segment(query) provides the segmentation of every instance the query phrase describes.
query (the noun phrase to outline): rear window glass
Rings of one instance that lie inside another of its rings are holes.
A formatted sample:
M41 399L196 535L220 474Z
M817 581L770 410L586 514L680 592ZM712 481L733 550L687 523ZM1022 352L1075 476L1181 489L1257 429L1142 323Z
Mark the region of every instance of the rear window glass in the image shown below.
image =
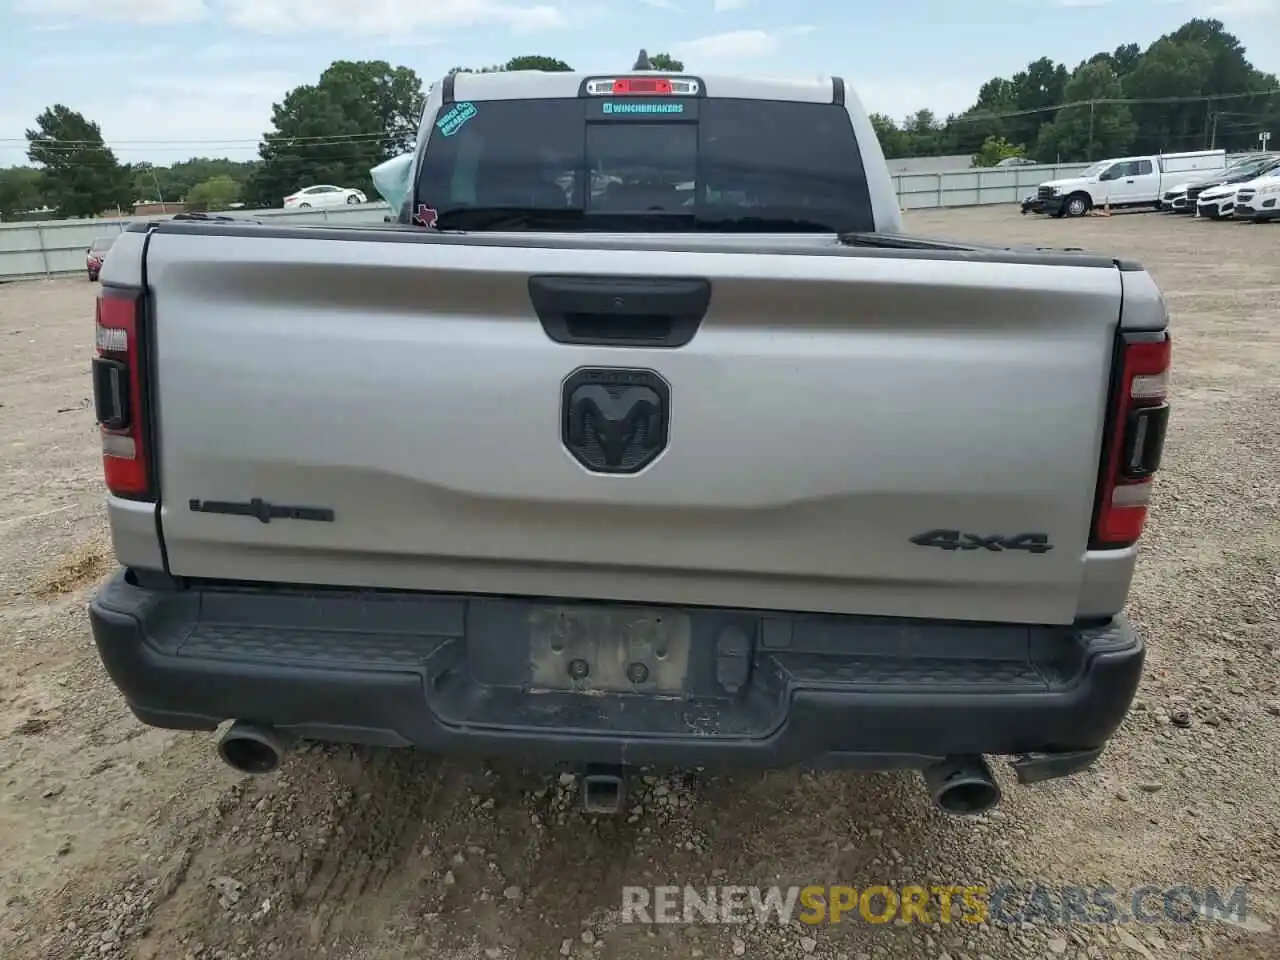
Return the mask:
M708 98L583 98L480 102L446 105L436 118L417 183L415 203L435 213L441 226L482 227L484 218L467 219L467 211L510 209L545 213L514 228L640 230L872 231L874 223L860 152L845 108L832 104Z

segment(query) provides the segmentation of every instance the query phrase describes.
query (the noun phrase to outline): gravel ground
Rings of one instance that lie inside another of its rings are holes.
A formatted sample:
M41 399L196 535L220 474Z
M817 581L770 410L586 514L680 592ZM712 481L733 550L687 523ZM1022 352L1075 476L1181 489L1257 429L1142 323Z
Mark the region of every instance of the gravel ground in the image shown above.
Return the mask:
M1006 803L981 819L951 821L932 811L915 776L789 772L731 777L666 775L642 781L629 816L596 820L575 810L565 782L521 769L390 752L320 747L294 756L275 778L242 778L216 762L209 736L152 731L133 720L102 670L87 633L83 603L109 567L87 373L94 288L82 279L0 286L0 644L6 659L0 690L0 956L16 958L330 958L352 960L403 958L833 958L1246 957L1280 956L1280 639L1276 630L1280 578L1280 228L1203 223L1146 214L1066 222L1020 217L1012 207L910 214L909 228L934 235L1092 247L1145 261L1169 296L1175 338L1174 420L1130 610L1150 643L1149 666L1136 707L1096 769L1066 781L1020 789L1003 774ZM1189 924L952 923L824 926L622 925L618 916L622 884L995 884L1002 880L1075 885L1248 885L1248 925L1201 919Z

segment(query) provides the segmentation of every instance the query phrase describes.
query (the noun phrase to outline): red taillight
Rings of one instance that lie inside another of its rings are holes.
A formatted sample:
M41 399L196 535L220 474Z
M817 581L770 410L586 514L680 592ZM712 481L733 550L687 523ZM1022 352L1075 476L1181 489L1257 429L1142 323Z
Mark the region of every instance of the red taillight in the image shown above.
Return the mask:
M633 78L621 78L613 80L612 91L613 95L671 95L673 91L670 79L651 77L635 77Z
M1153 477L1160 464L1169 414L1167 399L1172 344L1167 334L1149 335L1121 335L1118 344L1120 373L1110 407L1110 421L1099 487L1096 517L1091 546L1096 549L1127 547L1136 542L1143 532Z
M98 295L96 312L96 356L93 367L95 407L101 434L105 483L113 495L137 499L147 497L151 492L148 440L145 428L142 363L141 294L135 290L107 287Z

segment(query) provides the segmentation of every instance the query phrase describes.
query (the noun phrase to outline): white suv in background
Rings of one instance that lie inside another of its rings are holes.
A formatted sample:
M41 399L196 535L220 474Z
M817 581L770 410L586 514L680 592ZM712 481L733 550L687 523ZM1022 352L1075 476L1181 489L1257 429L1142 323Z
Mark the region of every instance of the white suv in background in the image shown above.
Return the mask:
M302 189L289 196L284 198L284 208L289 209L300 209L360 204L367 202L366 196L362 191L330 185L317 185Z
M1258 222L1280 218L1280 171L1275 171L1271 174L1243 185L1237 191L1234 208L1234 215L1236 219Z

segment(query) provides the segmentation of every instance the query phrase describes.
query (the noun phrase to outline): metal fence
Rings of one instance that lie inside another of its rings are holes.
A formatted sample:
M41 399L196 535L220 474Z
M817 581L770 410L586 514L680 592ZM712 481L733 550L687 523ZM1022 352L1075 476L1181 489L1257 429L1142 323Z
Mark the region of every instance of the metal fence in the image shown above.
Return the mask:
M164 214L132 218L42 221L30 223L0 224L0 281L35 278L86 271L86 251L94 239L119 235L132 221L168 219ZM276 218L293 222L381 223L388 209L384 203L345 206L333 209L236 211L234 215L258 218Z
M134 219L164 219L163 214L145 217L84 220L58 220L0 225L0 281L35 278L86 271L85 252L95 238L118 235ZM1073 175L1084 168L1084 164L975 169L934 173L904 173L891 177L902 209L970 206L1017 202L1045 181ZM383 202L322 209L237 211L236 216L279 219L291 222L350 224L382 222L388 210Z
M975 168L967 170L930 173L904 173L892 177L901 207L906 210L945 207L959 207L1018 202L1044 182L1074 176L1087 168L1088 163L1061 165L1041 165L998 168Z

